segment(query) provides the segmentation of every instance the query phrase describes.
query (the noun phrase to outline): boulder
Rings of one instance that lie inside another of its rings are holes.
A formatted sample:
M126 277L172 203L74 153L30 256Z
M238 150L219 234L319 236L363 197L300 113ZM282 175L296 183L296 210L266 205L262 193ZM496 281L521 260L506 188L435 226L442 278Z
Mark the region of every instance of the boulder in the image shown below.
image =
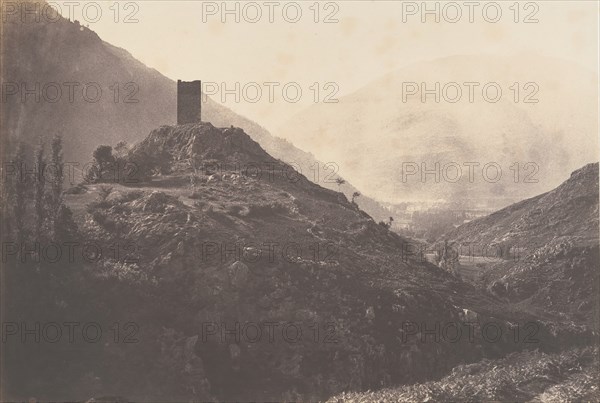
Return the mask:
M228 270L230 281L233 286L237 288L241 288L245 286L249 276L249 269L247 265L239 261L237 261L229 266Z

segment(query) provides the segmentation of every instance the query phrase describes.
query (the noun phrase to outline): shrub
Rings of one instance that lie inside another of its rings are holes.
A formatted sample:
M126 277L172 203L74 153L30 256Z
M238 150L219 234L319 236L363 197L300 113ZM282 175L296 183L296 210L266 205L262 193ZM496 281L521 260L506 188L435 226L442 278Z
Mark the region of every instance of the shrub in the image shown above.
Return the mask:
M194 202L194 207L195 207L201 210L205 210L204 209L206 205L206 202L202 201L198 201Z
M136 191L127 192L119 197L119 202L128 202L139 199L140 198L145 194L143 193L145 192L136 190Z
M227 212L232 215L240 216L244 216L248 215L250 211L247 207L239 205L231 205L227 207Z
M113 191L113 187L107 186L100 186L99 189L99 198L100 202L105 202Z
M68 189L63 193L68 194L72 194L76 195L79 194L83 194L87 192L88 190L87 186L85 184L81 183Z
M288 208L283 204L279 202L274 202L267 204L251 204L248 208L248 215L251 216L260 217L279 214L286 213L288 212Z
M597 348L574 349L555 354L548 354L537 351L529 351L511 354L499 360L484 360L478 363L455 366L452 373L439 380L370 392L344 393L329 400L332 401L490 401L597 401L600 394L596 385L598 372Z
M94 211L92 214L92 217L95 222L100 225L103 226L106 221L106 217L102 212L98 211Z

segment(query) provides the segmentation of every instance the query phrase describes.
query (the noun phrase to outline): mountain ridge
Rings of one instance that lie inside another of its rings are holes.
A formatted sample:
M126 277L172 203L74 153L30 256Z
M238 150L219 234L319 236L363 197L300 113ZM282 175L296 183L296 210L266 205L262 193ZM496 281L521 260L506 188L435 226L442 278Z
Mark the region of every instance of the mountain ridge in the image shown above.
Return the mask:
M316 143L317 157L336 160L348 178L378 199L398 203L410 196L423 200L440 199L469 202L467 195L476 193L479 199L494 200L498 195L510 193L513 199L491 204L489 208L498 209L511 203L549 190L564 181L561 174L597 160L597 122L594 118L597 101L596 85L598 77L569 62L551 64L542 56L456 56L410 65L380 77L324 109L318 105L313 105L288 120L280 129L281 134L301 147ZM403 163L412 163L432 169L436 164L476 162L480 163L474 183L468 181L467 168L463 166L459 180L421 181L419 174L402 179ZM499 164L503 174L498 181L486 181L480 169L487 163ZM493 83L503 92L498 102L488 102L483 96L482 87ZM427 91L440 86L438 103L430 93L422 103L420 83L425 83ZM461 89L461 95L457 102L448 101L454 94L454 90L445 95L443 88L453 83ZM472 103L465 82L475 83ZM418 84L414 93L403 86L411 83ZM569 141L569 135L582 139L576 143ZM514 173L514 163L519 163L519 176ZM525 181L525 175L534 180Z

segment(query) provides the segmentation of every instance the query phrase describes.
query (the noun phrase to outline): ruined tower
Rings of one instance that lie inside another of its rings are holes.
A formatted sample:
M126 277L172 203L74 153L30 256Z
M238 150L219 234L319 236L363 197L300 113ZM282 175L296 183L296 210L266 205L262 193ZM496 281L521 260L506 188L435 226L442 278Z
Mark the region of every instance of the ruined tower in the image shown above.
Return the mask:
M178 80L177 85L177 124L183 124L199 122L201 121L201 81L198 80L189 82Z

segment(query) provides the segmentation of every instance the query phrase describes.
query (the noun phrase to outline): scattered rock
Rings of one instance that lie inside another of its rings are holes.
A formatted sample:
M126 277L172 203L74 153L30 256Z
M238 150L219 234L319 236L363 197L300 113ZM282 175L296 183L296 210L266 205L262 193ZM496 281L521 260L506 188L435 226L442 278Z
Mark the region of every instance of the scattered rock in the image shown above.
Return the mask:
M249 269L247 265L239 261L237 261L230 265L228 269L231 284L237 288L242 288L245 286L249 276Z

